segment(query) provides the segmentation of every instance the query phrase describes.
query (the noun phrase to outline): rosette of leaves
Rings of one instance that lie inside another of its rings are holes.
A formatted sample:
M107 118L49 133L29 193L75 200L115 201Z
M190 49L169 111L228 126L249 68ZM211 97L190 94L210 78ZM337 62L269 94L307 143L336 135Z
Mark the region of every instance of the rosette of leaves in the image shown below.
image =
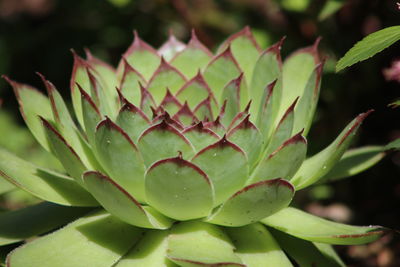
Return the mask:
M312 157L306 157L307 143L306 138L318 100L323 63L317 53L318 41L313 46L296 51L282 63L280 53L282 41L262 51L253 37L248 27L225 41L214 55L197 39L194 31L187 45L172 36L158 51L142 41L137 34L116 69L87 53L86 60L75 54L71 82L72 102L75 116L71 115L55 86L40 74L48 93L48 97L31 87L5 78L14 89L26 124L41 145L57 157L65 169L65 174L51 171L22 160L4 150L0 150L0 174L8 181L39 198L45 202L24 209L0 214L0 244L5 245L31 239L7 255L6 264L11 267L28 266L94 266L98 267L153 266L291 266L295 263L306 266L345 266L330 245L362 244L378 239L386 230L378 226L359 227L328 221L290 206L294 193L317 182L337 179L360 172L378 161L381 148L370 147L344 154L361 123L370 112L361 114L351 121L330 145Z

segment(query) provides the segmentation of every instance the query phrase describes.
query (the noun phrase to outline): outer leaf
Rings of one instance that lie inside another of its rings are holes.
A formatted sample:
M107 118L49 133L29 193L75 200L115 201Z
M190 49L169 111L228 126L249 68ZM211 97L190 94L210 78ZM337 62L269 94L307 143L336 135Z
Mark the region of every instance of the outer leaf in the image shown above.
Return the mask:
M260 162L252 174L251 183L257 182L263 180L267 180L276 178L281 177L288 180L293 176L300 167L304 160L306 156L307 148L307 142L303 136L299 133L294 136L286 141L274 152Z
M41 199L63 205L72 206L97 206L97 203L90 194L69 177L59 174L55 172L37 167L21 159L2 149L0 149L0 175L11 183L24 190Z
M238 255L245 265L249 267L267 267L271 266L288 267L293 266L274 238L264 226L258 223L252 224L241 227L229 228L225 228L226 232L232 240L235 247L235 254Z
M158 53L168 61L170 60L177 54L186 48L186 45L177 39L176 38L172 32L173 31L170 31L168 40L158 49Z
M117 118L117 123L128 135L132 141L136 143L139 137L145 129L149 128L150 122L146 115L138 108L129 102L125 101L125 103L121 109L119 114Z
M187 139L192 143L195 149L195 151L198 151L205 147L210 145L221 138L219 136L211 130L204 127L203 122L200 121L199 123L193 126L187 128L182 132Z
M171 65L175 67L181 71L186 77L190 78L196 75L197 72L205 67L212 57L212 53L199 41L196 35L194 30L192 30L192 34L191 39L185 49L181 52L176 55L171 61Z
M214 93L216 98L220 99L224 88L228 82L237 77L242 72L237 62L233 56L229 45L229 47L226 50L218 55L209 63L204 72L205 79L210 87Z
M13 243L39 235L49 231L55 228L63 225L81 216L90 211L90 209L88 208L66 207L46 202L14 211L5 212L0 214L0 246Z
M138 141L138 146L141 152L146 166L148 166L157 161L161 159L169 158L177 155L179 151L182 153L185 158L190 158L194 153L193 148L189 140L182 135L178 130L163 120L162 122L149 128L143 132Z
M131 66L130 66L128 62L123 58L124 70L121 82L119 87L121 91L127 99L129 101L135 105L140 105L141 93L139 82L141 84L145 84L145 80L141 74Z
M48 98L34 88L30 86L16 82L3 75L2 77L13 87L14 91L19 103L20 107L21 114L23 118L29 129L36 139L46 150L50 150L48 142L46 136L45 132L38 117L41 116L47 119L52 120L53 116L50 102Z
M207 266L246 267L241 262L241 261L234 253L234 248L231 242L222 229L213 225L196 221L191 221L178 224L174 228L172 233L169 238L167 254L168 258L180 266L186 267Z
M350 144L358 129L362 122L372 111L373 110L363 113L356 117L353 121L348 124L336 139L326 148L320 152L305 161L291 181L295 186L297 190L304 188L318 181L322 177L330 171L333 167L340 159Z
M225 136L217 142L205 148L196 154L192 160L192 162L201 168L209 177L213 185L215 193L215 197L214 206L217 206L223 202L235 192L241 188L245 183L248 177L248 162L245 153L236 145L228 141Z
M344 267L344 264L336 254L332 248L327 244L311 242L294 237L287 234L283 232L278 231L274 229L270 229L271 232L281 246L288 255L301 267L317 266L336 267Z
M0 195L1 195L8 192L9 192L13 190L17 188L11 183L4 179L0 179Z
M169 217L179 220L187 220L204 217L208 215L212 208L214 197L213 187L208 177L200 168L178 156L179 157L162 160L155 163L148 169L145 179L145 187L147 200L150 205Z
M95 136L96 146L96 150L99 160L106 171L114 181L131 194L140 202L145 202L144 189L144 171L145 173L144 163L141 155L136 146L126 133L121 128L115 124L108 118L107 118L98 124Z
M207 218L207 222L232 227L241 226L256 222L263 218L271 215L289 205L294 195L294 187L288 182L279 178L278 179L262 181L248 186L237 192L233 195L219 208Z
M371 34L366 37L354 45L354 47L349 50L338 62L336 66L336 73L356 63L367 59L375 55L399 40L400 40L400 26L393 26L378 31Z
M116 263L138 240L141 236L144 230L133 227L110 215L105 213L97 213L82 218L72 223L60 230L24 245L13 251L7 258L7 266L14 267L24 267L28 266L33 267L86 267L90 266L103 267L109 267Z
M318 242L341 245L355 245L368 243L377 239L387 231L383 228L378 226L355 226L332 222L304 212L294 208L288 207L260 221L263 223L287 234L309 241Z
M167 92L167 88L174 94L181 88L186 81L185 76L179 72L176 68L170 65L162 58L159 66L150 80L148 84L147 89L153 96L156 102L156 103L160 103Z
M397 139L391 142L385 146L385 150L399 150L400 148L400 138Z
M161 215L150 207L142 207L139 202L122 187L108 177L98 172L91 171L84 174L84 181L89 190L105 209L123 221L136 226L141 227L148 228L165 229L170 227L173 221Z
M367 146L349 150L343 154L343 156L335 166L323 177L321 179L322 182L332 181L344 178L355 175L371 167L380 161L385 155L383 151L384 147L378 146Z
M158 267L162 266L167 267L179 267L171 261L166 257L168 241L168 236L171 232L167 230L162 231L154 230L148 230L144 235L142 239L119 261L115 267L130 267L134 266L153 267Z

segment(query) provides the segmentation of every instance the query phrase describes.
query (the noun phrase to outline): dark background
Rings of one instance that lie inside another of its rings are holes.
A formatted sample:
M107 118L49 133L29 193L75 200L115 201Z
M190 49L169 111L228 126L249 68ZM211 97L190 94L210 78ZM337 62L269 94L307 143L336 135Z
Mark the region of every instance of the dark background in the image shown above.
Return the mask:
M376 110L365 122L355 145L384 144L400 136L400 109L391 109L386 106L400 95L400 84L395 81L386 81L381 71L390 66L393 60L400 59L400 42L365 62L356 65L338 74L334 73L334 63L354 44L368 34L382 28L399 24L400 12L394 0L367 0L333 1L346 3L341 9L330 17L321 21L317 16L327 0L297 0L309 4L302 8L295 9L289 5L282 6L278 3L291 1L239 0L212 1L208 0L111 0L107 1L89 0L72 1L42 0L0 0L0 74L6 74L18 81L30 84L42 89L39 79L34 73L39 71L55 84L64 96L69 100L69 82L72 66L71 47L83 54L83 47L89 47L95 55L115 65L133 38L132 30L137 29L141 37L156 48L167 38L170 28L181 40L188 41L191 28L195 28L201 41L210 47L215 47L228 36L248 25L252 27L257 37L263 42L264 46L269 45L286 35L287 39L282 50L284 56L295 49L312 44L318 36L322 36L321 54L328 57L322 84L321 97L315 123L309 136L311 154L325 147L354 116L371 108ZM330 212L330 208L345 216L344 221L355 224L378 224L400 230L399 206L400 202L400 153L391 152L380 164L364 173L347 180L336 182L331 186L300 193L299 203L309 210ZM399 261L400 245L399 238L393 234L372 245L338 249L347 261L355 266L396 266ZM3 100L3 111L12 114L17 123L22 123L12 91L2 79L0 85L0 96Z

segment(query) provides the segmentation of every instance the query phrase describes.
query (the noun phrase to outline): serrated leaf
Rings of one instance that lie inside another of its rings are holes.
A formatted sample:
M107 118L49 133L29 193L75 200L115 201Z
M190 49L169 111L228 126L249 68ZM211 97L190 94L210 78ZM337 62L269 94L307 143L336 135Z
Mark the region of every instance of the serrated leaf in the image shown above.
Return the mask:
M171 31L169 35L169 37L167 41L163 43L161 47L158 49L158 53L168 61L169 61L177 54L186 48L186 45L177 39Z
M69 177L57 173L52 171L37 167L19 158L3 149L0 149L0 175L11 183L20 188L41 199L63 205L72 206L97 206L98 204L89 193Z
M118 115L116 123L125 131L133 142L137 143L138 139L142 132L150 126L150 122L146 115L138 108L129 102L125 102Z
M212 57L212 53L199 41L196 35L194 30L192 30L192 35L190 40L188 44L185 49L176 55L171 61L171 65L175 67L183 73L186 77L190 78L196 75L197 72L205 67Z
M267 225L285 233L305 240L339 245L357 245L371 242L381 237L387 230L379 226L355 226L332 222L291 207L288 207L260 221Z
M367 59L375 55L399 40L400 40L400 26L393 26L375 32L367 36L353 46L338 62L336 66L336 73L356 63Z
M145 202L144 189L144 175L145 169L143 159L135 144L123 130L108 118L99 123L96 129L95 137L96 149L96 153L100 162L105 170L116 183L118 184L137 199L141 203Z
M217 99L220 99L224 88L228 82L235 78L239 76L242 71L241 70L237 62L233 56L229 45L229 47L226 50L214 57L212 60L207 66L204 72L204 77L214 94Z
M0 214L0 246L17 242L45 233L51 230L64 225L77 218L89 212L92 209L88 208L67 207L47 202L43 202L38 204L17 210L5 212Z
M206 219L206 221L215 224L233 227L247 225L258 221L261 219L271 215L289 205L294 195L294 187L288 182L279 178L277 179L262 181L245 187L234 194Z
M169 217L179 220L189 220L204 217L208 215L212 208L214 199L214 193L212 184L207 176L200 168L178 156L179 157L165 159L154 163L148 170L145 177L145 190L148 203L159 211Z
M184 222L177 225L173 228L172 233L168 239L167 257L180 266L187 267L214 266L239 267L246 267L242 263L239 257L235 255L233 246L229 238L222 229L216 226L198 221L193 221L189 222Z
M340 259L334 251L330 245L321 243L311 242L294 237L287 234L283 232L278 231L274 229L269 229L275 238L287 254L301 267L308 267L313 265L317 266L336 267L345 267L344 263Z
M209 177L213 185L215 196L214 206L217 206L223 202L244 185L248 177L248 161L244 151L234 144L227 140L225 136L217 142L203 149L196 154L191 161L202 169Z
M133 227L106 213L101 212L86 216L51 234L35 240L18 248L9 254L7 260L7 265L11 267L24 267L28 266L33 267L86 267L90 266L103 267L109 267L116 263L140 238L144 229Z
M131 66L130 66L128 62L123 58L123 66L124 70L120 85L119 87L121 91L128 101L132 103L137 106L141 105L140 104L141 94L140 85L138 84L146 84L145 80L141 74Z
M187 128L182 132L185 137L192 143L194 147L196 152L201 150L203 148L210 145L220 139L220 136L219 136L211 130L204 127L203 123L201 121L197 124Z
M177 155L179 151L182 153L184 158L190 158L194 153L193 148L189 140L182 135L178 130L164 120L158 124L152 126L145 130L139 138L138 143L138 147L141 152L146 166L150 165L156 161L167 158L173 157Z
M372 111L372 110L357 116L353 121L348 124L340 134L330 145L320 152L304 161L303 165L300 168L291 181L295 186L297 190L304 188L316 182L331 170L334 166L340 159L350 144L358 129L362 122Z
M307 143L304 137L299 133L294 136L286 141L274 152L260 162L252 174L251 183L257 182L263 180L267 180L276 178L280 177L289 180L296 172L300 167L304 160L306 156L307 148Z
M166 229L170 227L173 221L160 214L151 207L147 206L143 206L119 184L112 180L108 177L98 172L90 171L84 174L83 179L88 189L104 208L112 214L125 222L139 227L161 229Z
M235 253L247 267L267 267L272 266L287 267L291 267L293 266L274 238L262 224L256 223L257 224L252 224L241 227L230 228L230 227L225 228L225 230L231 239L235 248Z

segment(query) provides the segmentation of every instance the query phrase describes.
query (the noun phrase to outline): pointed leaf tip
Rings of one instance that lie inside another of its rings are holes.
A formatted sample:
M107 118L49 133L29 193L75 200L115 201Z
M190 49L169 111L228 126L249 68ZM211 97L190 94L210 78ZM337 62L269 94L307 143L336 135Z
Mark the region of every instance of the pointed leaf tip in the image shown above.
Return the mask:
M371 109L367 111L367 112L359 114L356 119L356 123L349 129L339 142L337 146L339 146L346 140L348 136L358 128L361 124L371 113L375 111L374 109Z

